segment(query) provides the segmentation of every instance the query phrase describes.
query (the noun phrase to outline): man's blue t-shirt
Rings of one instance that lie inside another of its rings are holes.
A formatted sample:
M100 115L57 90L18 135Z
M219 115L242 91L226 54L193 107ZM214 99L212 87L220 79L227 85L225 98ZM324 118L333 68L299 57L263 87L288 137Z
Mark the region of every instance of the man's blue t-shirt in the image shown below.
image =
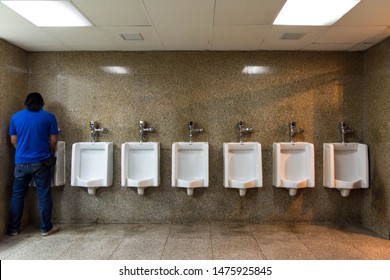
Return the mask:
M13 115L10 122L9 133L10 136L15 135L17 140L15 158L15 164L24 164L38 162L50 157L50 146L49 139L50 135L58 135L58 128L56 119L54 115L42 109L38 111L33 111L26 109L18 112Z

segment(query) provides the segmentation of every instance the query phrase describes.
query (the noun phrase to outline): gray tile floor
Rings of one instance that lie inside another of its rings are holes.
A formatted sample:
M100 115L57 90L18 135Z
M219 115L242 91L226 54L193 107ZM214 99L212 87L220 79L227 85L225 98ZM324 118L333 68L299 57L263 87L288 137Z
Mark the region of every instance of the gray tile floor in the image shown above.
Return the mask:
M339 227L308 225L263 225L258 224L228 225L213 224L207 225L153 224L108 224L78 225L62 224L61 231L51 236L41 237L36 226L30 226L25 229L17 236L12 237L4 235L0 240L0 259L21 260L37 259L42 260L68 259L83 260L173 260L229 260L233 259L304 260L362 260L375 259L390 260L390 241L379 237L365 229L357 227Z

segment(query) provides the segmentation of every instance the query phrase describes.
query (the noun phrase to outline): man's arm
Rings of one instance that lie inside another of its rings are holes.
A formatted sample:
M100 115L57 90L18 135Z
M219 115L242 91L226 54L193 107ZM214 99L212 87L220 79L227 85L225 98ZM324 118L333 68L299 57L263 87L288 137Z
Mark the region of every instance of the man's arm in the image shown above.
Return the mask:
M50 149L51 153L53 153L54 155L56 145L58 141L58 135L50 135Z
M12 135L10 136L11 142L16 149L17 136L16 135Z

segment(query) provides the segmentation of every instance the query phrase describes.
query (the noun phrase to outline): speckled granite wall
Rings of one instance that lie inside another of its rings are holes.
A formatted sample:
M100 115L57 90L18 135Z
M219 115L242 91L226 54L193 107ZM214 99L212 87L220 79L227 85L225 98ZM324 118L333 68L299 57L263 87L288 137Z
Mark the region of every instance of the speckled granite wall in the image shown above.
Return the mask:
M341 223L361 223L361 204L367 191L356 190L346 199L341 197L338 191L322 187L322 143L339 141L338 123L343 120L358 132L348 140L362 142L363 83L362 79L363 53L281 52L46 52L29 54L29 90L42 92L46 101L46 109L56 114L62 131L61 139L66 141L67 157L67 181L70 182L71 146L74 142L89 141L89 121L94 120L110 130L108 134L100 136L99 141L112 141L114 145L114 183L113 187L97 189L97 196L89 196L85 188L72 187L68 185L54 189L54 217L58 222L145 223L186 223L217 222L231 223L244 222L268 223L285 222ZM314 142L316 163L316 188L299 190L297 197L289 197L287 190L272 187L272 142L289 141L287 123L295 119L297 126L305 129L305 133L297 137L298 141ZM158 131L147 135L148 141L159 141L161 145L161 187L147 189L144 196L139 196L134 188L124 188L120 186L120 145L128 141L138 141L137 121L143 120ZM246 141L257 141L262 144L263 160L263 189L250 189L245 197L240 197L237 190L223 188L223 142L237 141L238 134L236 126L239 119L254 130L253 134L244 137ZM203 127L206 133L195 135L195 141L208 141L210 145L210 188L195 190L193 198L186 195L185 189L171 187L171 142L188 140L187 124L188 120L194 120L196 127ZM263 66L267 73L252 75L242 73L245 66ZM104 72L112 66L124 67L123 75Z
M371 187L364 197L364 201L362 210L363 224L371 228L385 237L390 238L390 168L390 39L388 39L370 49L365 53L364 64L364 139L369 146L370 154L370 172L371 178L370 183Z
M27 88L28 75L27 68L28 59L27 58L28 54L24 51L12 45L5 41L0 39L0 114L0 171L0 235L6 231L6 225L8 218L8 211L10 195L12 187L13 162L14 156L14 150L9 140L8 133L9 119L14 112L23 108L23 104Z

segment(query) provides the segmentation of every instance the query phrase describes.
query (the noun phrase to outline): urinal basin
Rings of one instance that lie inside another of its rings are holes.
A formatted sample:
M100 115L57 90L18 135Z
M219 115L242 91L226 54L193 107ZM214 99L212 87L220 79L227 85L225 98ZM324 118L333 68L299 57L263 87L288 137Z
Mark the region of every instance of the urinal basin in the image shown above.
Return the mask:
M187 142L176 142L172 144L172 187L179 187L191 189L202 187L208 187L209 181L209 147L207 142L195 142L191 143Z
M262 187L262 170L261 149L261 145L256 142L246 142L242 143L223 143L224 167L224 188L230 188L245 189L249 188Z
M361 188L369 188L369 175L368 152L367 145L358 143L324 143L323 158L323 186L330 188L335 188L341 190L347 190ZM346 196L350 193L345 191L343 196Z
M93 188L112 186L113 176L113 142L79 142L72 145L72 156L71 179L71 185L73 186L86 187L91 188L91 194L95 193Z
M66 160L65 155L65 142L63 141L58 141L56 146L55 153L56 158L57 156L56 164L52 169L52 186L61 186L65 185L66 181L65 170L65 164Z
M55 166L51 168L51 185L52 187L57 186L62 186L66 184L65 167L65 159L66 161L65 154L65 142L63 141L58 141L55 150L55 155L57 159L56 162ZM30 186L35 186L35 185L33 181L31 181Z
M127 142L122 144L121 155L121 185L124 187L136 187L140 188L151 187L155 187L159 186L160 180L159 166L160 158L160 144L157 142Z
M315 182L314 173L314 145L306 142L298 142L294 143L274 143L273 146L273 185L276 187L280 187L288 189L296 189L310 187L314 187ZM297 191L293 191L289 193L292 195Z

